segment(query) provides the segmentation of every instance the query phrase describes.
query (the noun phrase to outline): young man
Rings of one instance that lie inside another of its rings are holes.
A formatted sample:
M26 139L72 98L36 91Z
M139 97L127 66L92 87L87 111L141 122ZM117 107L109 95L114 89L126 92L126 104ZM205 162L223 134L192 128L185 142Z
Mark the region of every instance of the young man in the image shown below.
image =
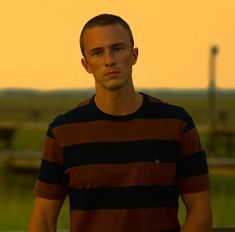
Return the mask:
M201 147L197 131L191 118L182 108L168 104L145 94L136 92L133 84L132 69L138 58L138 49L134 47L134 42L131 31L127 23L117 16L105 14L92 18L83 28L80 39L81 49L83 55L82 64L87 72L94 76L96 93L92 98L70 111L58 117L50 124L45 141L44 151L39 176L34 191L36 195L36 199L29 228L31 232L56 231L57 218L66 195L70 196L70 231L93 232L152 232L159 231L206 232L211 230L211 214L209 182L207 164L205 154ZM186 206L187 216L181 229L177 215L179 194Z

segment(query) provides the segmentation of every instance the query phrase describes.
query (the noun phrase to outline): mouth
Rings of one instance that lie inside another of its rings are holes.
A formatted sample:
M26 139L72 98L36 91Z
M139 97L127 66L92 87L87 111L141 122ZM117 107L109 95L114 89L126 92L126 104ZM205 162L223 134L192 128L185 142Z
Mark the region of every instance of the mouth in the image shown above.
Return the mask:
M120 73L119 71L111 71L104 74L106 76L111 76L116 75Z

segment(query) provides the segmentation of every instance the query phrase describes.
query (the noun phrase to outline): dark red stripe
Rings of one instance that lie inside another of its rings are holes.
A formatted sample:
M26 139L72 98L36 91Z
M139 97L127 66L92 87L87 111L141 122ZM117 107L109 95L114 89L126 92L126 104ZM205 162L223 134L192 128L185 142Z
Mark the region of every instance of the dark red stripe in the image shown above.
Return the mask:
M189 155L195 153L196 153L202 150L202 148L198 133L196 129L197 128L195 128L185 132L182 136L181 151L181 155Z
M149 209L134 209L104 210L93 210L85 211L71 210L71 232L84 231L95 232L99 231L106 232L118 232L122 231L139 232L161 231L164 232L180 232L180 226L177 217L177 208L151 208Z
M67 194L67 190L68 190L66 185L60 185L48 184L43 182L39 180L37 180L33 191L35 195L42 198L51 199L64 199Z
M177 119L135 119L137 120L126 121L128 122L110 121L96 121L90 122L76 123L64 124L54 129L53 131L55 135L60 141L63 147L76 144L103 142L110 141L108 142L127 141L150 140L166 140L179 141L181 138L181 132L185 124L181 121Z
M184 194L196 192L205 191L210 189L210 182L208 174L203 174L205 175L195 176L197 177L192 177L184 179L180 179L178 185L179 185L179 189L180 193Z
M71 177L72 182L70 182L71 187L76 188L92 188L115 187L124 187L138 185L175 185L175 165L170 163L160 163L162 164L148 163L141 162L139 163L119 164L97 165L87 165L71 168L66 171L67 175Z

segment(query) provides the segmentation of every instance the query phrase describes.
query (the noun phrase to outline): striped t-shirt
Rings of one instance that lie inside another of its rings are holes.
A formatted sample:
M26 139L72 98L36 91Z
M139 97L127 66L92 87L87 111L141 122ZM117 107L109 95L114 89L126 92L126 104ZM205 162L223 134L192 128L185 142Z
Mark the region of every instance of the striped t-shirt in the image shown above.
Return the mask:
M135 112L125 116L115 116L106 114L97 108L93 97L76 108L56 118L50 125L46 136L43 156L39 174L34 191L36 196L48 199L63 199L68 193L70 201L70 232L136 232L179 231L180 227L177 215L178 211L178 200L179 194L184 194L204 191L209 189L208 169L205 154L201 146L197 131L191 117L180 107L164 103L156 98L143 94L143 105Z

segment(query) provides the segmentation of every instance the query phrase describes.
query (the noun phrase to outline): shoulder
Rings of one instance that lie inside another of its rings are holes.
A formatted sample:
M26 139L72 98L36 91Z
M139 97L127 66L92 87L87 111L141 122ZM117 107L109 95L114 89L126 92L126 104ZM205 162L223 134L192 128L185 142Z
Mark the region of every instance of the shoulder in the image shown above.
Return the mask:
M158 117L173 118L177 118L182 120L185 121L191 120L191 117L187 111L181 106L172 104L164 101L160 99L149 95L145 95L145 96L147 99L147 105L152 114L156 114L160 116Z
M82 121L81 122L87 119L87 115L89 115L89 113L91 106L91 100L89 99L82 101L79 105L72 109L66 112L55 117L49 125L49 128L52 129L60 126L65 124L78 122Z
M162 100L158 98L148 95L144 94L146 105L145 110L146 108L146 113L148 114L149 118L158 119L169 119L174 120L175 123L179 123L183 125L184 131L190 130L191 129L195 127L195 125L192 118L188 112L181 106L169 103Z

